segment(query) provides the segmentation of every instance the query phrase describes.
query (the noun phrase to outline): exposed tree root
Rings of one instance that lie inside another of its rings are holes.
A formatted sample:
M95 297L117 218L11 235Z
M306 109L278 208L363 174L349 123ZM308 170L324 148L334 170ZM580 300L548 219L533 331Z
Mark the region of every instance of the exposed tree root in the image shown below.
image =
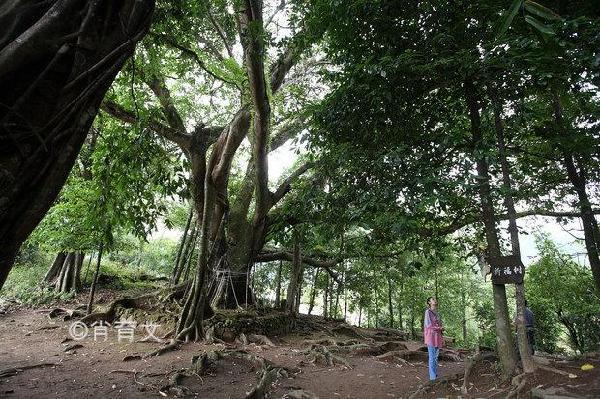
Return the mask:
M0 370L0 378L8 377L16 375L20 372L30 369L56 366L59 364L55 363L38 363L40 364L27 365Z
M142 356L143 359L150 358L150 357L159 356L167 352L178 349L182 343L182 342L176 339L172 339L168 344L148 353Z
M369 335L372 338L376 341L405 341L409 338L409 334L405 332L394 329L388 328L377 328L374 333Z
M328 348L322 345L313 345L306 353L309 361L314 364L318 364L330 367L337 365L341 365L346 368L351 369L352 367L345 359L330 352Z
M70 352L75 350L76 349L83 348L84 346L80 344L73 344L66 346L63 351L66 352Z
M527 383L527 373L523 373L516 376L512 378L512 386L511 390L507 393L506 399L519 398Z
M295 389L285 394L282 399L318 399L318 397L313 393L312 392L301 389Z
M461 391L465 396L467 393L471 375L476 364L477 364L483 361L497 361L498 359L497 355L493 352L480 352L474 356L467 359L465 366L464 380L461 389Z
M400 359L406 361L416 361L427 362L428 358L428 354L421 351L405 350L393 350L395 351L390 351L381 355L377 356L377 359L384 361L390 361L394 362Z
M530 392L531 398L538 399L578 399L580 396L575 396L567 391L560 387L533 387Z
M463 377L463 373L459 373L451 375L442 377L432 381L430 381L422 385L414 392L407 399L415 399L421 397L433 388L438 386L442 384L447 384L460 381Z
M456 362L462 361L463 359L463 354L457 351L447 348L440 348L439 353L438 360ZM428 354L428 350L426 346L421 346L418 350L425 353L426 354Z
M547 366L539 365L538 364L538 368L545 371L550 372L569 377L570 378L574 378L578 377L576 375L562 370Z
M187 376L185 369L172 374L169 379L169 383L159 389L159 393L164 396L172 395L178 397L184 397L190 393L189 389L181 384L182 380Z
M148 301L151 299L158 299L156 293L148 294L133 298L121 298L114 301L109 304L107 309L103 312L92 313L82 318L81 322L90 325L96 322L102 321L112 323L116 317L116 311L118 307L127 308L148 308Z
M55 318L59 316L63 316L63 321L67 321L73 318L81 317L85 316L85 309L75 308L76 309L56 308L49 312L48 317L51 319Z
M101 312L92 313L86 316L80 312L77 316L85 316L80 320L85 324L90 325L96 322L103 321L111 324L117 317L119 308L126 309L138 309L152 311L157 309L166 314L171 314L176 318L178 314L171 312L168 308L168 304L174 304L176 300L181 299L183 296L187 287L189 286L189 282L185 282L174 287L156 290L156 291L133 298L127 297L120 298L115 300L108 305L105 311ZM56 309L52 312L59 311L61 309ZM50 317L54 313L50 312Z
M223 356L234 357L245 359L260 367L261 371L261 376L258 382L255 386L246 396L247 399L265 399L268 389L275 380L280 377L287 377L289 374L298 371L276 365L264 358L245 351L236 351L223 352Z
M351 338L367 339L367 337L366 337L359 332L354 328L348 325L340 325L331 329L331 333L335 335L342 335L347 336Z
M247 339L250 343L254 343L258 345L264 345L272 347L275 347L275 345L269 338L264 335L256 334L248 334Z

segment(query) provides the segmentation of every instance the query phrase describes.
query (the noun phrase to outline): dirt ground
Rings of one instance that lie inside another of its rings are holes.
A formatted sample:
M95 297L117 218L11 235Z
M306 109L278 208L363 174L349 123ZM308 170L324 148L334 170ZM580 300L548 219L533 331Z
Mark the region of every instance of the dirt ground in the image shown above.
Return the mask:
M270 337L275 346L251 344L215 344L187 343L177 350L152 358L123 361L126 356L144 354L160 347L159 342L140 342L148 333L142 328L135 329L134 342L127 339L119 341L116 329L108 328L106 340L101 334L94 339L92 327L88 337L80 340L67 340L72 322L48 318L49 309L17 309L0 316L0 398L69 398L73 397L138 398L173 396L171 392L161 391L181 369L190 367L192 357L211 350L244 350L293 371L275 381L267 393L273 398L292 397L302 391L306 398L406 398L427 381L427 364L421 360L398 361L385 361L373 355L357 354L343 355L349 366L339 364L328 366L311 362L307 354L307 340L330 338L325 331L297 332L282 336ZM187 397L222 398L244 398L256 384L260 376L260 370L248 360L226 357L212 365L207 372L186 377L179 381ZM531 388L553 386L568 397L600 398L600 360L551 363L575 378L550 372L539 373L527 383L527 393ZM460 393L461 379L434 386L420 397L444 397L505 397L510 384L499 380L495 364L481 363L466 395ZM440 365L440 377L464 373L464 362L441 360ZM411 350L419 349L421 342L403 342ZM582 363L591 363L596 367L590 371L582 371L580 367ZM159 326L154 335L160 336L165 333ZM363 333L367 336L370 331L361 329Z

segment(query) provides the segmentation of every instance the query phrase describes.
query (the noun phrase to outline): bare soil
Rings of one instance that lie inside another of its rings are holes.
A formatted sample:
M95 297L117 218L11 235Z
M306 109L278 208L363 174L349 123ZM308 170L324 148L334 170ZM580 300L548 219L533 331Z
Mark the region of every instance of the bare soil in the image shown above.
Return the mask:
M94 340L92 327L88 337L80 340L68 340L71 322L48 318L48 312L53 308L33 309L16 308L0 316L0 397L13 398L139 398L173 396L172 392L162 389L170 384L177 372L190 368L192 357L210 351L244 350L293 371L275 381L268 391L268 397L283 398L295 391L321 398L407 398L427 381L427 365L423 360L385 361L371 354L358 353L340 354L347 363L330 366L312 362L307 354L311 342L322 339L347 340L353 337L332 336L330 330L337 323L322 321L324 327L310 331L294 331L283 336L270 337L275 346L237 343L220 344L187 343L178 350L166 353L158 357L123 361L125 356L145 354L162 346L157 342L139 342L147 335L143 328L137 327L133 342L118 339L117 331L109 327L106 339L101 336ZM261 375L261 369L247 359L225 357L213 364L202 374L190 373L180 381L186 397L231 398L244 398L257 383ZM551 386L558 387L574 397L600 398L600 360L587 360L552 362L552 366L573 374L576 378L543 371L529 379L524 398L529 396L530 388ZM431 398L460 397L505 398L511 383L499 379L496 364L481 364L466 395L461 395L462 380L458 379L435 386L421 396ZM465 364L461 361L440 361L440 377L463 373ZM419 342L403 342L409 350L417 350L423 345ZM108 292L98 296L106 303L115 297ZM590 371L582 371L580 367L585 363L591 363L596 367ZM373 330L355 329L365 337L373 336ZM167 332L160 326L154 335L161 336ZM68 350L73 344L82 346ZM357 341L374 343L371 339Z

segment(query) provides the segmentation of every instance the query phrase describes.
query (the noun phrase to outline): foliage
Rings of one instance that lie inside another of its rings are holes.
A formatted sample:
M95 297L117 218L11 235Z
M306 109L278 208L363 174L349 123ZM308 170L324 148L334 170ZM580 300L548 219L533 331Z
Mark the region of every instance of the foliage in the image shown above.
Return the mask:
M600 347L600 296L598 291L594 286L591 273L589 269L578 264L559 251L555 244L546 237L540 235L537 242L538 249L541 255L540 259L528 269L527 280L529 301L536 317L536 335L539 339L542 350L553 352L559 344L560 335L566 334L568 338L568 344L572 350L580 352L597 351ZM547 294L552 291L552 295Z

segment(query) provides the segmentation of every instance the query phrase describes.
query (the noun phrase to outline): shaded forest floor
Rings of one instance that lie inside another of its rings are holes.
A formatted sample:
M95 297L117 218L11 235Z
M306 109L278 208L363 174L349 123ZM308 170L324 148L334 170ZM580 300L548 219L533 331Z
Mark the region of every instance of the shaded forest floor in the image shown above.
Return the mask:
M94 340L92 327L88 337L80 340L69 340L69 328L73 322L48 317L52 308L27 309L13 307L0 314L0 397L14 398L33 397L90 397L131 398L175 396L220 398L244 398L260 380L261 370L252 359L265 359L283 370L268 388L268 398L407 398L428 381L426 355L420 342L401 340L393 330L352 328L340 322L324 320L318 317L299 316L292 330L263 341L238 336L236 341L210 344L189 343L174 351L155 357L124 361L125 357L147 353L162 346L157 342L140 342L148 333L138 325L132 342L124 338L119 343L117 331L109 327L105 341L101 334ZM565 397L600 398L600 359L564 360L537 358L539 362L562 372L541 370L524 383L518 397L530 397L532 389ZM504 398L509 394L510 382L501 382L496 363L484 361L475 365L466 394L461 393L462 377L464 370L466 353L451 349L443 352L440 364L440 377L449 379L422 391L416 397ZM233 354L208 363L201 370L192 365L192 357L211 352ZM108 303L116 295L109 291L100 291L98 298L101 303ZM159 337L165 334L167 327L161 325L154 333ZM580 370L583 363L591 363L595 368L589 371ZM73 306L82 298L75 298L71 303L61 304L66 307Z

